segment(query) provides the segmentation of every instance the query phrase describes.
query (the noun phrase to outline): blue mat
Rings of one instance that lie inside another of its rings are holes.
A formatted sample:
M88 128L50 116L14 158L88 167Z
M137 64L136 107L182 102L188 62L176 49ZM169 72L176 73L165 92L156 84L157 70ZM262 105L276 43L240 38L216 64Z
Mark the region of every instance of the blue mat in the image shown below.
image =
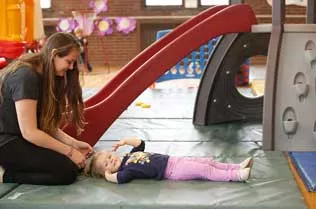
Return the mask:
M289 155L291 158L293 163L297 170L305 185L307 189L307 190L311 192L316 191L316 152L290 152Z

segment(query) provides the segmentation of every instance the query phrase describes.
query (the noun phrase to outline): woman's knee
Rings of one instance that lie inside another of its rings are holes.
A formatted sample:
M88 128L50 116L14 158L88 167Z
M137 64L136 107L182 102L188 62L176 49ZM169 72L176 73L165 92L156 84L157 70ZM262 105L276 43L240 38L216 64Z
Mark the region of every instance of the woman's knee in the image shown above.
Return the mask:
M63 162L61 167L60 165L55 172L56 177L59 179L59 184L71 184L75 182L77 178L79 172L78 168L73 162L69 160L70 161Z

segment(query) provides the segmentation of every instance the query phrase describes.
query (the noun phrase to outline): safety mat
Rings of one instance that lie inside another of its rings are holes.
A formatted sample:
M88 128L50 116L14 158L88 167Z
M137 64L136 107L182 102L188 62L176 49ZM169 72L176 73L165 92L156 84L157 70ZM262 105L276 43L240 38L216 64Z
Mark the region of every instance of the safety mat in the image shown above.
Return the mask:
M220 161L238 163L249 156L254 156L254 161L250 179L246 183L191 181L182 182L170 181L136 180L124 185L111 184L102 179L96 179L80 176L75 184L64 186L46 186L22 185L7 187L0 200L0 209L53 209L57 208L70 209L204 209L254 209L258 208L306 209L305 204L290 171L286 158L282 152L266 151L262 149L262 124L246 123L230 123L201 127L192 125L192 116L196 90L188 89L179 90L172 89L170 90L146 90L114 123L104 134L95 147L98 150L110 150L114 142L124 137L136 136L146 140L146 152L156 152L176 156L200 156L211 157ZM135 105L138 100L152 106L145 108ZM119 148L119 155L129 152L130 147ZM1 192L5 185L0 185Z
M289 155L291 158L294 165L298 172L306 187L308 191L312 191L312 192L316 191L316 160L315 162L316 156L316 152L290 152Z

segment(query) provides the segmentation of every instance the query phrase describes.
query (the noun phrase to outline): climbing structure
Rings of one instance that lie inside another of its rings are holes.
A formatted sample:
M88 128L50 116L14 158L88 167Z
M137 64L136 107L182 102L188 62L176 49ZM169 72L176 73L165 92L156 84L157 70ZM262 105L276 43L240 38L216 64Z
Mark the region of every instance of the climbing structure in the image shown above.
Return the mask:
M268 149L306 151L316 151L316 110L315 112L316 96L315 90L316 82L316 68L315 64L316 56L316 28L314 24L284 24L285 20L285 1L273 1L273 19L271 28L265 28L271 31L271 40L269 46L265 96L263 125L264 148ZM315 0L309 0L307 10L307 23L315 23Z

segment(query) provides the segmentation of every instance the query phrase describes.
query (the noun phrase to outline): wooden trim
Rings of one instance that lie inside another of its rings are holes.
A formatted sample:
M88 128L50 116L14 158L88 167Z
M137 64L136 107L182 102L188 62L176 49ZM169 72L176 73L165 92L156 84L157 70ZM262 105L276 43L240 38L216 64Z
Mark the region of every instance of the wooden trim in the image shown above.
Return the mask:
M287 13L286 18L296 19L295 18L299 19L300 18L304 19L303 18L305 19L307 17L304 15L288 15ZM272 15L270 14L258 14L257 13L256 18L272 18Z
M141 23L181 23L195 16L135 16L131 18L134 18ZM56 25L59 20L59 18L44 18L43 21L44 26L52 26ZM117 17L106 17L113 20Z
M155 20L160 19L166 21L176 19L182 20L186 20L191 18L195 16L196 15L183 15L179 16L129 16L134 18L137 20L144 20L142 21L149 20ZM54 17L52 18L43 18L44 25L56 25L59 19L60 18ZM260 15L256 15L257 20L258 19L263 18L272 18L272 15L270 14L258 14ZM304 15L287 15L286 18L300 18L304 19L307 17ZM111 19L115 19L117 17L115 16L107 16L107 18Z

